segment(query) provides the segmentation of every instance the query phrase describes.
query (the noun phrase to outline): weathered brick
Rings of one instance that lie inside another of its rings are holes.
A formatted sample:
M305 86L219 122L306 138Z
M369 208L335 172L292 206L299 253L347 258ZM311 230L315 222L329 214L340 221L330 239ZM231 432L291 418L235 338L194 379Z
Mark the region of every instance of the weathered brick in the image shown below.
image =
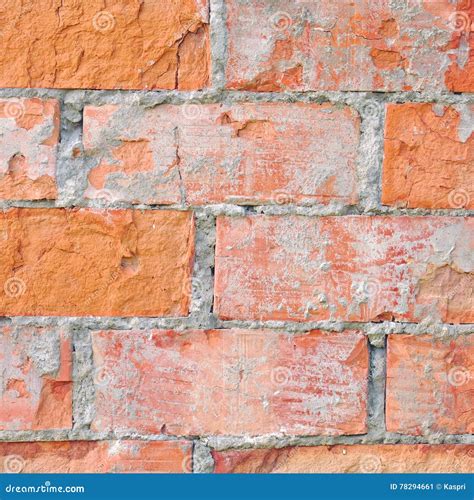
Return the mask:
M263 91L304 90L382 90L387 91L443 89L459 92L472 92L474 88L474 33L471 29L474 6L470 1L432 0L324 0L316 2L304 0L297 1L279 0L230 0L226 2L230 53L226 72L229 88Z
M398 444L394 445L345 445L306 447L295 447L275 449L233 450L221 452L213 452L217 473L471 473L474 466L474 447L466 445L411 445Z
M56 155L59 136L59 103L54 100L43 100L35 98L32 99L6 99L0 100L0 199L25 200L50 199L56 198Z
M358 332L326 333L316 331L296 336L269 331L215 330L178 332L172 331L105 331L92 333L95 371L95 417L92 428L97 431L157 433L177 435L240 434L254 435L279 432L289 434L360 434L366 432L366 412L368 361L368 351L365 337Z
M468 323L474 320L473 294L474 270L473 254L474 236L474 221L468 218L448 217L376 217L354 216L316 218L297 216L250 216L246 217L218 217L217 224L215 304L214 309L221 319L258 320L341 320L362 321L388 319L419 321L428 318L454 323Z
M474 390L474 336L461 336L455 339L434 339L428 336L390 335L388 341L386 403L386 425L389 432L417 435L429 432L438 432L446 434L470 434L474 432L474 411L472 394Z
M108 441L26 442L16 443L8 442L0 443L0 472L15 473L138 473L146 472L179 473L192 472L191 443L186 441L150 441L123 440L121 441Z
M89 0L85 2L65 2L61 0L4 0L0 8L0 28L2 43L0 58L0 86L7 87L88 88L103 89L198 89L207 85L209 77L208 0L176 0L163 2L154 0L131 1L117 0Z
M474 106L445 107L441 105L408 103L388 105L386 118L382 202L389 205L429 208L474 208Z
M72 427L72 349L70 339L67 333L52 329L23 327L13 328L5 325L0 331L0 430L34 430L67 429Z
M175 203L183 201L193 204L232 202L252 204L257 203L326 203L336 200L350 205L357 201L356 162L359 137L359 117L349 107L337 108L328 104L244 103L231 105L165 105L146 110L135 107L111 105L99 107L86 107L84 121L84 142L87 156L95 158L95 164L88 173L88 187L84 196L137 203Z
M14 316L36 316L181 316L189 313L189 285L193 254L194 227L192 214L188 212L160 211L108 211L49 209L11 209L0 216L0 250L2 257L0 264L0 314Z

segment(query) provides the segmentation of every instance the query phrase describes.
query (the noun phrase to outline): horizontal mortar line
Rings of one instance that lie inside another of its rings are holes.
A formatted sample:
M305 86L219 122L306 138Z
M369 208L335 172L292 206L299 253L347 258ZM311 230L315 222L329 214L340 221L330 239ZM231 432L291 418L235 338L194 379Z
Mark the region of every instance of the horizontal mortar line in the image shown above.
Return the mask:
M332 436L318 435L288 435L264 434L256 436L240 435L214 435L210 434L194 435L174 435L126 433L98 433L74 431L65 432L57 431L0 431L0 443L55 442L70 442L87 441L91 442L133 440L148 442L178 441L182 440L191 441L204 440L205 444L211 448L221 450L229 449L268 448L279 448L287 446L317 446L350 445L405 444L426 444L431 445L456 444L460 445L468 444L473 437L469 434L448 434L441 436L437 436L435 442L430 435L419 436L391 433L386 432L385 436L372 438L369 434L359 435Z
M206 323L202 318L184 317L178 318L119 317L62 316L1 316L0 323L15 326L48 326L48 325L92 330L99 329L132 330L143 331L152 328L165 328L174 327L183 330L200 329L220 330L235 329L247 329L251 330L268 329L290 333L303 333L315 329L332 331L336 332L351 329L361 330L368 335L415 333L423 333L438 332L444 334L474 334L474 323L457 324L439 323L428 325L424 323L408 322L370 322L332 321L328 320L299 322L270 320L266 321L248 320L239 321L235 320L223 321L213 316L208 316Z
M296 205L290 205L283 207L279 205L244 205L230 204L186 205L165 205L117 203L112 205L106 205L98 203L83 201L79 202L43 201L2 201L0 205L0 210L7 210L15 208L86 209L105 211L113 210L166 211L192 211L198 214L221 216L251 216L268 215L280 217L296 215L306 217L337 217L360 216L374 217L381 216L390 216L394 217L405 216L474 217L474 210L460 209L428 209L414 208L406 209L387 207L376 209L367 210L362 207L344 206L334 208L317 205L312 206Z
M241 90L213 88L191 91L167 90L134 90L116 89L112 90L32 88L2 88L0 92L0 98L24 98L33 97L62 99L77 94L77 100L86 105L94 105L102 103L116 103L116 98L120 96L126 98L121 104L143 106L157 106L161 104L176 104L193 102L206 104L244 102L273 102L304 103L343 102L358 101L362 97L366 100L376 100L382 102L397 102L401 103L418 102L457 104L474 102L474 92L460 93L421 91L401 91L385 92L368 90L360 91L340 91L314 90L291 92L254 92Z

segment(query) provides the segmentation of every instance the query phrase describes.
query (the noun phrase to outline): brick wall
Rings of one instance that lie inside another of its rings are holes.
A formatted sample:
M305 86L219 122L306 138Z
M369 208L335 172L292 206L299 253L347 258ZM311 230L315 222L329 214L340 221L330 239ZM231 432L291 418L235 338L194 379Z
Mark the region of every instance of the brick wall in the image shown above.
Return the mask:
M474 469L474 133L474 3L470 0L188 0L5 1L0 5L0 194L0 472L468 472Z

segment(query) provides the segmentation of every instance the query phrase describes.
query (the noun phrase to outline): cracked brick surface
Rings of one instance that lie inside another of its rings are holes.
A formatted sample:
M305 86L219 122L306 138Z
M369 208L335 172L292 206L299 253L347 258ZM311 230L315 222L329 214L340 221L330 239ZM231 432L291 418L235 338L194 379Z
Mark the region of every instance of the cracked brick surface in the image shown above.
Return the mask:
M297 337L271 331L216 330L179 332L171 331L105 331L93 333L94 366L100 375L96 388L94 429L181 435L242 434L254 435L281 432L291 434L358 434L366 432L366 411L368 356L367 341L361 333L350 331L335 333L313 332Z
M250 216L235 218L218 217L217 224L215 310L221 319L237 319L306 321L320 319L355 321L386 320L421 321L428 318L455 323L469 323L473 321L473 220L468 218L430 217L368 217L358 216L311 218L292 216L286 217Z
M0 312L12 316L154 316L187 315L189 307L189 281L192 264L194 227L192 215L188 212L152 212L45 209L12 209L3 214L0 220L5 237L0 243L2 258L0 265L0 282L4 284L0 294Z
M29 430L72 429L72 350L71 339L67 332L60 332L45 328L14 328L3 326L0 330L0 430L10 430L14 431Z
M304 447L292 447L276 449L233 450L212 453L216 459L216 473L373 473L447 473L451 472L462 473L471 473L473 466L472 447L465 445L411 445L398 444L394 445L347 445Z
M89 0L82 2L40 0L21 2L14 0L5 0L0 7L0 29L3 49L0 55L0 86L7 87L87 88L100 89L169 89L192 90L207 86L209 78L208 0L173 0L164 2L152 0L113 1Z
M419 435L429 430L449 434L472 434L474 430L474 413L472 393L474 389L474 379L472 375L474 368L474 340L472 336L453 339L434 339L428 336L416 336L400 335L389 336L387 356L387 388L386 423L388 432Z
M165 472L172 473L302 473L469 472L473 471L474 203L474 0L5 0L0 3L0 425L0 472L53 473Z
M229 88L262 91L307 90L366 90L399 91L437 89L471 93L474 89L474 36L471 30L471 19L474 12L474 4L465 0L454 1L446 0L383 0L371 2L364 0L325 0L320 2L276 0L230 0L227 4L227 25L229 32L229 55L226 73Z
M388 104L385 133L385 148L382 187L382 203L389 205L428 208L459 208L474 209L474 133L474 106L446 107L434 104L409 104Z
M56 179L56 157L59 138L59 128L60 114L58 100L31 99L0 99L0 199L27 200L55 199L57 194Z
M106 197L111 200L138 203L177 203L183 201L195 205L226 202L287 204L293 202L310 203L328 203L335 200L352 205L358 198L356 179L356 154L359 137L359 119L356 112L347 107L340 109L330 105L273 103L254 104L247 103L231 105L204 105L162 106L144 111L136 107L125 107L113 105L86 108L84 130L86 154L95 161L88 174L88 187L84 194L88 198L93 199Z
M145 442L137 440L95 441L4 443L0 443L0 472L11 472L14 467L16 472L31 473L128 473L139 472L184 473L189 472L192 466L191 443L184 440L151 442Z

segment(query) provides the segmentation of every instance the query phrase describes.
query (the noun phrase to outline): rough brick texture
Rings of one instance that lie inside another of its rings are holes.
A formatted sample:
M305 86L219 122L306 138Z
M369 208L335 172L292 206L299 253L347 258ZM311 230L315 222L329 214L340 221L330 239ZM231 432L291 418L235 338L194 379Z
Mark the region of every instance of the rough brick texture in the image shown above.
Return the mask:
M389 91L446 89L457 92L472 92L474 88L474 37L471 30L471 17L474 12L474 6L470 1L430 0L378 0L371 2L364 0L324 0L320 2L277 0L229 0L228 4L229 58L226 70L229 88L263 91L302 90L378 90Z
M235 218L219 217L217 226L215 309L222 319L294 320L301 321L320 319L359 321L390 319L417 321L430 317L453 323L473 322L474 313L472 289L474 280L473 265L474 226L472 219L441 217L327 217L323 218L251 216Z
M1 99L0 104L0 199L25 200L55 199L56 195L56 154L59 135L59 103L54 100L28 99Z
M152 0L134 1L113 0L105 3L99 0L88 0L84 2L65 2L61 0L38 0L22 2L5 0L0 7L0 28L4 50L0 56L0 86L7 87L91 88L96 89L198 89L207 85L209 78L208 7L207 0L175 0L164 2Z
M94 429L101 431L113 429L123 431L185 435L227 434L232 435L247 434L254 435L281 432L292 434L358 434L366 432L366 413L368 354L366 339L359 333L349 331L329 334L317 331L294 337L287 334L268 331L214 330L179 333L172 331L137 332L106 331L93 333L96 403Z
M189 283L193 252L193 220L190 212L154 211L108 211L45 209L12 209L3 214L0 220L4 238L0 240L2 259L0 263L0 282L4 284L0 294L0 312L5 315L18 316L52 315L61 316L179 316L188 314L190 287Z
M72 427L72 347L69 335L64 332L43 328L14 328L3 326L0 332L0 430L38 430L67 429Z
M122 441L104 441L100 442L88 441L52 442L0 443L0 472L13 473L19 472L28 473L123 473L142 472L181 473L190 472L192 466L191 443L184 441L158 441L152 442L124 440Z
M338 201L349 204L357 202L356 167L357 146L359 139L359 118L351 108L338 109L330 105L273 103L262 104L162 106L144 111L136 107L105 106L98 108L86 108L84 130L86 153L95 158L95 164L89 172L86 197L138 203L175 203L183 201L195 205L210 203L237 202L250 204L323 203Z
M473 472L474 396L474 0L0 0L0 445L0 472Z
M213 453L216 463L216 472L221 473L452 473L471 473L474 466L473 446L453 445L399 445L348 445L285 448L280 449L233 450Z
M386 120L382 202L389 205L428 208L459 208L474 209L474 120L474 106L461 106L457 109L439 104L388 104Z
M448 434L474 434L474 409L473 404L474 378L474 340L472 336L458 338L454 340L446 339L436 340L428 336L415 336L395 335L388 338L386 419L387 431L418 435L430 431Z

